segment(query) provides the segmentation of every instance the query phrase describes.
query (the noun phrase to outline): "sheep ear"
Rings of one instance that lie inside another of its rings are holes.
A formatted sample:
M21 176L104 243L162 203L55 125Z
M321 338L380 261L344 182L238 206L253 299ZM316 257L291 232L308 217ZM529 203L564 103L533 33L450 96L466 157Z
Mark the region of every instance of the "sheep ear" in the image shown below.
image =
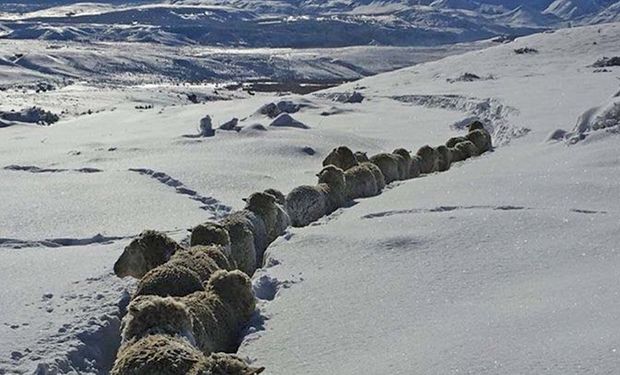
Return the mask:
M261 367L259 368L255 368L251 369L251 372L247 374L249 375L257 375L262 373L266 368L265 367Z
M248 202L249 199L247 198L242 198L242 201L247 202Z

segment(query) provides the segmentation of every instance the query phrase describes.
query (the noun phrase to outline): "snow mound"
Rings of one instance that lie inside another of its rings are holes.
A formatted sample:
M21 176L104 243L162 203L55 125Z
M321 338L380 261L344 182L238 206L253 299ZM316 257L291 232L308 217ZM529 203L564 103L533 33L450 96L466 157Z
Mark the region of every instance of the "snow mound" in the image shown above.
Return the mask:
M614 97L606 103L606 104L588 109L581 115L580 115L572 132L567 132L560 129L553 132L549 138L550 141L554 140L559 141L563 140L571 144L575 144L591 136L596 135L596 139L604 135L616 134L620 133L620 97Z
M295 119L287 113L283 113L276 118L269 126L276 127L289 127L303 129L310 129L310 127L303 123Z
M6 127L18 123L25 123L43 125L50 125L58 121L60 117L52 112L44 110L39 107L30 107L17 112L16 111L0 112L0 122L0 127Z

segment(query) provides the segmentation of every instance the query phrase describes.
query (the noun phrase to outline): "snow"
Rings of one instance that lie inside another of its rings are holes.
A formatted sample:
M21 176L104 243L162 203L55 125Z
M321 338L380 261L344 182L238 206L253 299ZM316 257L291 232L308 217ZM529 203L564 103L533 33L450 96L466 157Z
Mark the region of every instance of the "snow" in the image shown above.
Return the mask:
M48 127L18 124L0 129L0 282L6 286L0 292L0 373L107 373L118 345L118 323L134 283L115 278L111 267L127 243L144 228L162 230L181 242L187 238L187 229L241 207L248 194L273 187L286 192L299 185L312 183L326 153L342 144L371 154L403 147L413 151L425 144L437 145L463 132L464 119L482 119L493 132L496 151L453 165L449 171L391 185L378 197L363 199L306 228L292 229L268 248L264 267L253 278L260 309L240 347L240 354L267 368L267 374L412 374L520 374L615 373L618 369L619 253L618 134L601 129L606 136L590 136L574 144L546 141L557 128L571 130L583 113L596 107L594 119L616 119L619 67L597 74L591 65L603 56L620 56L620 23L543 33L352 82L310 95L247 94L206 83L187 86L158 82L96 84L99 72L76 71L73 81L45 93L27 89L0 91L3 111L37 106L62 114L60 121ZM258 109L275 102L281 117L307 125L307 129L268 126L275 120ZM212 137L188 138L208 114L215 130ZM334 101L355 91L365 98L361 103ZM468 73L495 79L447 81ZM239 132L216 129L236 117ZM191 103L188 93L222 100ZM528 47L540 51L536 54L516 54L513 50ZM42 53L40 42L23 42L36 47L33 54ZM76 60L93 52L75 49ZM295 51L302 60L315 51ZM106 47L100 56L118 53ZM148 48L137 45L137 56Z

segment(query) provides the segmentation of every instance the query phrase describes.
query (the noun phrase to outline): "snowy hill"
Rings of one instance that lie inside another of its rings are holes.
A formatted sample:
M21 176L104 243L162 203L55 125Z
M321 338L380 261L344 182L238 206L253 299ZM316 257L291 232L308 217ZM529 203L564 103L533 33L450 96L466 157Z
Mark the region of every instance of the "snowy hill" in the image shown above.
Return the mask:
M334 146L344 145L373 154L404 147L415 152L422 144L438 145L463 132L463 125L475 118L484 121L494 137L495 151L453 165L449 171L391 184L380 196L359 200L310 226L291 230L268 248L265 265L252 279L259 298L259 310L243 338L239 354L266 369L266 374L531 374L618 373L620 253L618 186L619 67L592 67L599 58L620 56L620 24L614 23L538 34L364 79L308 95L247 94L220 86L161 83L93 85L76 80L52 91L13 87L0 92L1 110L15 118L15 110L37 106L59 113L61 120L47 127L16 120L0 129L0 284L0 374L106 374L119 346L119 322L134 284L114 277L111 266L128 243L144 228L162 230L179 241L187 241L187 228L244 205L241 198L270 187L288 192L297 185L314 184L322 160ZM268 126L273 120L258 110L272 101L296 104L292 118L306 125L303 129ZM198 124L208 114L216 127L237 118L240 131L217 130L212 138L197 138ZM98 72L97 62L111 51L85 49L63 55L67 62L92 52L83 69ZM57 54L44 57L38 41L30 47L29 65L42 58L55 70L68 66ZM13 59L0 59L0 73L20 77ZM360 104L335 100L355 90L365 97Z
M170 44L196 43L206 45L258 47L335 47L359 45L423 46L478 40L504 34L523 35L561 25L560 21L581 20L587 15L591 21L602 11L609 13L616 9L603 9L601 0L588 0L577 4L572 0L557 0L546 9L527 3L508 3L501 5L471 0L455 0L417 1L411 0L367 1L312 1L272 0L267 2L242 0L181 0L168 2L152 1L86 3L64 2L60 5L43 7L39 5L29 12L17 6L13 12L7 5L0 21L9 31L5 37L12 39L30 39L92 41L151 41Z

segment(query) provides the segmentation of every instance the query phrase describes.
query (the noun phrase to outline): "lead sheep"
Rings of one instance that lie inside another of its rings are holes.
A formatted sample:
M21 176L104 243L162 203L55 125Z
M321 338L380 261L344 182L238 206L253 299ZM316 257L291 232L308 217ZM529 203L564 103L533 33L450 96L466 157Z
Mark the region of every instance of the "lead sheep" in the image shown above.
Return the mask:
M472 131L467 134L466 138L470 141L477 147L479 154L481 154L491 150L492 146L491 141L490 135L485 131L487 130L477 129Z
M353 167L358 164L354 154L348 147L344 146L340 146L332 150L323 161L322 165L324 166L333 165L345 171L348 169Z
M223 252L221 246L215 245L208 246L196 246L186 250L177 252L168 262L155 268L147 273L139 282L134 297L142 295L175 296L183 296L203 289L202 285L206 283L215 272L222 269L231 271L234 267ZM197 279L200 284L195 283Z
M237 345L240 331L251 317L255 309L255 300L248 276L238 270L230 271L220 270L213 275L207 284L205 290L181 297L139 296L130 303L127 314L122 322L122 345L127 344L152 334L164 334L183 338L206 354L222 351L227 352L234 351Z
M430 145L425 145L420 148L417 152L417 156L419 156L421 160L420 163L420 173L426 174L434 172L437 165L437 154L435 150Z
M326 167L317 175L319 182L317 186L303 185L292 190L286 197L286 210L290 217L292 226L297 227L301 227L306 226L324 216L332 212L343 205L346 199L346 182L344 176L344 172L339 168L330 165Z
M375 176L369 167L369 163L363 163L346 170L344 173L346 185L346 191L347 199L351 200L359 198L369 197L377 195L379 192Z
M114 265L114 273L121 278L129 276L139 279L143 277L148 271L168 261L173 254L181 248L180 245L163 233L151 230L144 231L126 247L121 255Z
M371 157L370 162L376 165L381 171L387 184L400 179L400 175L399 162L401 159L395 155L387 153L381 153Z

